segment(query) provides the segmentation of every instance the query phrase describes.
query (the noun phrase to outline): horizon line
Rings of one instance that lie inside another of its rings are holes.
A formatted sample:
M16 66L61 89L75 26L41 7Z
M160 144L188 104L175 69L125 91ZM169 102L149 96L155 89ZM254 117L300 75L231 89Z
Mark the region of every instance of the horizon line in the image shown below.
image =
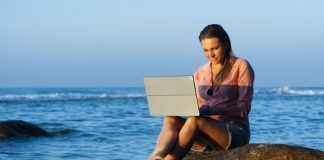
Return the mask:
M143 85L141 86L0 86L0 89L24 89L31 88L29 89L46 88L145 88L145 86ZM254 88L263 88L278 87L291 87L296 88L301 87L318 88L323 88L324 86L310 86L304 85L306 86L294 85L289 85L271 86L264 86L259 85L261 86L254 86Z

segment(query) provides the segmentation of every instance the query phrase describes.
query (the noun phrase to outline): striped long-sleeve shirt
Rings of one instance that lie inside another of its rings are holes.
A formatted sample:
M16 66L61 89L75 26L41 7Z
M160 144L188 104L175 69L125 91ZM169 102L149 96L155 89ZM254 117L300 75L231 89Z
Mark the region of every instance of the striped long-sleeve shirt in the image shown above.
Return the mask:
M241 58L236 58L234 63L230 71L227 75L225 79L218 85L214 86L211 88L212 84L211 62L208 63L198 68L195 73L194 77L196 89L197 93L198 103L200 107L205 104L214 107L226 107L237 106L240 110L241 116L237 117L224 115L214 115L210 116L211 118L222 121L232 121L238 123L243 124L249 127L249 119L248 115L251 109L251 104L253 96L253 90L254 72L251 66L248 61ZM213 93L212 95L208 94L207 95L208 89L212 89Z

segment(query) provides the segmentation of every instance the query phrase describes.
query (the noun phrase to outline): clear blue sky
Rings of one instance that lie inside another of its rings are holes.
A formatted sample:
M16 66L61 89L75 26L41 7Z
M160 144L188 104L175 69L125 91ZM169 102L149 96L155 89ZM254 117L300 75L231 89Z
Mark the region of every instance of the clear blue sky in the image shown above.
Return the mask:
M171 0L156 1L146 0L118 0L114 1L96 0L28 0L0 0L0 87L66 87L131 86L143 86L143 76L173 75L191 75L197 67L206 62L197 37L202 28L208 24L217 23L222 25L230 36L235 54L240 57L247 59L252 65L256 73L255 86L324 86L324 1L318 0L256 1L219 1L211 0L207 1Z

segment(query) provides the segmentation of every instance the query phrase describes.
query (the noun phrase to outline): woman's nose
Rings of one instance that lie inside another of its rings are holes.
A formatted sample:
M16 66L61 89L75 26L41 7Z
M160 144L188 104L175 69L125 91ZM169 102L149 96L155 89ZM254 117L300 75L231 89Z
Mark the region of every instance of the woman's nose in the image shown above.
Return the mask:
M214 51L209 51L209 55L212 57L214 57L216 55L212 52Z

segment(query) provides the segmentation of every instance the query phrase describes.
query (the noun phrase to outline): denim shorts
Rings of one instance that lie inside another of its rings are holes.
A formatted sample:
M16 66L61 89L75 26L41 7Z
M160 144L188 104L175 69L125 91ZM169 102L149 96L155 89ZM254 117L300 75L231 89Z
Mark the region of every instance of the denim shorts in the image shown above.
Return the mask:
M233 122L234 121L225 122L225 123L227 127L227 131L229 136L229 143L225 149L227 150L242 146L248 144L249 144L250 136L250 132L249 128L242 124L238 124ZM201 152L208 153L216 151L220 149L221 148L214 148L214 145L205 141L205 145L203 148L197 149L191 148L192 151L197 152Z
M227 149L231 149L242 146L249 143L250 137L250 130L246 127L242 125L239 125L232 122L234 121L229 121L231 122L226 122L226 123L228 130L230 138L229 139L230 141L228 146Z

